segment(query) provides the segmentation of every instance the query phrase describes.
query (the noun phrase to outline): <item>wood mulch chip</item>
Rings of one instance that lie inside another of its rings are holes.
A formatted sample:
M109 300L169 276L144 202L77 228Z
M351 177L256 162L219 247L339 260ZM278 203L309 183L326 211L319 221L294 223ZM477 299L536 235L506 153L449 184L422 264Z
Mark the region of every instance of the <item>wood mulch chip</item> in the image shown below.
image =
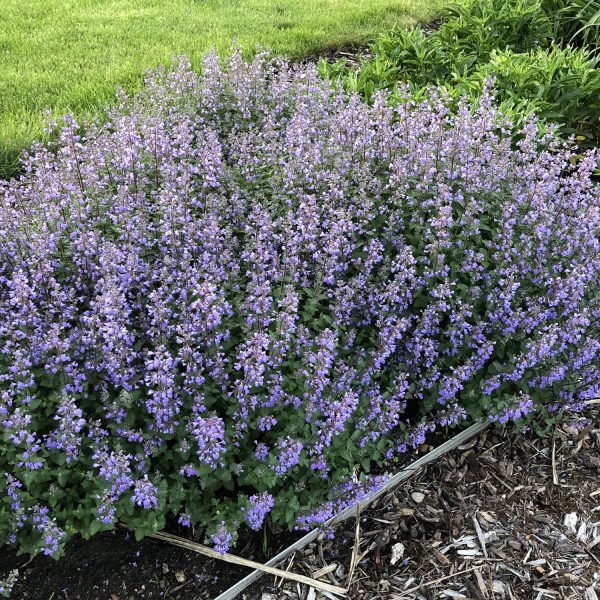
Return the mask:
M532 432L512 433L505 429L492 429L420 471L417 475L380 498L356 519L351 519L337 527L333 541L320 539L292 557L283 567L350 589L347 596L353 600L505 599L510 600L578 599L593 600L600 598L600 412L596 409L556 426L552 435L541 438ZM316 600L335 597L295 582L264 577L244 598L248 600Z

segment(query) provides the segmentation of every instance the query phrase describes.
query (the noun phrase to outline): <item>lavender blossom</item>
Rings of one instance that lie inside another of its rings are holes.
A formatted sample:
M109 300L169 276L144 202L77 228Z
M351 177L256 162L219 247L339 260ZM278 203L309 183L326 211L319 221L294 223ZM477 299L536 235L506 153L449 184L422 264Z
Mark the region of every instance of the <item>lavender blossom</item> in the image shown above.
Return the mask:
M245 519L251 529L258 530L262 525L267 514L271 511L274 506L274 499L269 493L262 493L258 495L254 495L249 498L250 506L245 512Z
M48 145L38 144L23 159L21 177L0 183L0 427L7 442L0 456L2 542L16 543L23 551L55 553L86 522L136 524L146 510L157 520L173 516L206 529L220 551L228 549L241 522L257 528L266 516L294 527L297 509L278 499L301 494L305 528L319 524L337 507L328 492L335 488L352 500L358 493L346 479L348 468L364 459L377 462L420 445L430 433L479 414L504 423L541 410L578 410L600 393L600 191L594 178L599 152L583 152L551 131L541 133L533 117L517 133L496 104L489 84L476 104L451 102L444 90L432 90L424 101L402 92L403 101L391 102L385 92L376 92L370 105L319 78L315 65L292 65L259 52L249 63L237 52L223 62L210 53L197 74L186 59L147 76L144 88L132 98L120 93L103 122L80 124L68 115ZM69 494L45 494L50 485Z
M226 450L225 434L223 420L218 417L211 417L205 418L198 415L191 423L190 430L196 441L198 446L197 454L200 461L214 468L222 464L222 457Z
M154 484L149 481L146 474L144 478L139 480L134 483L133 494L131 497L131 501L137 505L147 509L152 509L158 506L157 490Z
M212 541L214 546L214 550L222 554L226 554L228 551L233 538L232 534L228 531L225 525L225 522L221 522L216 532L212 537Z

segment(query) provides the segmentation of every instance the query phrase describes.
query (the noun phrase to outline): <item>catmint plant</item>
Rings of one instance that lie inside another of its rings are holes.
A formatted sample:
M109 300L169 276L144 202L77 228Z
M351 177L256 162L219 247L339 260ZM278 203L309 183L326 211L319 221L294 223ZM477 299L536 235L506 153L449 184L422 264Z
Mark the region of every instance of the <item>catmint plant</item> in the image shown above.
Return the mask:
M578 409L600 392L600 193L592 177L598 159L549 133L539 134L533 117L517 133L496 106L489 86L476 106L463 102L455 112L443 92L393 105L379 92L369 105L320 79L314 66L294 66L260 53L249 63L236 53L224 62L209 53L197 75L186 60L148 76L145 88L133 98L120 94L105 123L79 124L67 116L46 146L36 145L24 160L22 177L0 183L0 469L0 542L56 556L74 533L87 537L121 522L141 536L164 526L168 518L199 528L220 553L229 550L240 527L259 529L266 520L304 529L321 524L337 510L377 488L385 479L367 477L371 466L420 445L430 432L479 416L506 423L538 410Z

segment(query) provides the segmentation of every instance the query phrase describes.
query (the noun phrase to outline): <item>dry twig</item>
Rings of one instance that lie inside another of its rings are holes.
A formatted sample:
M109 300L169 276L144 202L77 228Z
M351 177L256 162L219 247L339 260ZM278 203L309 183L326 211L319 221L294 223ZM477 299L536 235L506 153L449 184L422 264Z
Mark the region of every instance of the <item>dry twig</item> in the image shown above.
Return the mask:
M401 600L405 595L413 593L424 588L430 587L439 583L446 580L451 579L459 575L471 572L476 570L476 567L472 567L467 569L427 582L418 585L403 591L398 595L392 597L392 600Z
M176 545L198 553L208 557L226 562L243 566L262 571L278 577L295 581L312 587L316 589L333 593L338 595L345 596L347 590L343 588L322 582L316 580L308 577L268 566L227 553L222 554L201 544L170 534L163 532L150 533L150 537Z

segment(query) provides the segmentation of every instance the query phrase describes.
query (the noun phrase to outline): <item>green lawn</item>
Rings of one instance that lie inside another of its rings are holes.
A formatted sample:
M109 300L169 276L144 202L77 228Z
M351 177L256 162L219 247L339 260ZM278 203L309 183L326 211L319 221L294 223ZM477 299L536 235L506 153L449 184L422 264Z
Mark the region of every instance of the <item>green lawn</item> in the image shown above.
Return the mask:
M204 52L213 47L225 53L234 39L245 48L253 48L258 44L294 58L309 56L322 51L363 43L383 29L431 19L441 4L441 0L0 0L0 177L7 177L15 172L19 152L42 136L43 110L50 107L56 116L70 111L80 116L96 113L112 100L117 85L131 91L139 86L145 69L170 62L175 55L187 54L195 66Z

